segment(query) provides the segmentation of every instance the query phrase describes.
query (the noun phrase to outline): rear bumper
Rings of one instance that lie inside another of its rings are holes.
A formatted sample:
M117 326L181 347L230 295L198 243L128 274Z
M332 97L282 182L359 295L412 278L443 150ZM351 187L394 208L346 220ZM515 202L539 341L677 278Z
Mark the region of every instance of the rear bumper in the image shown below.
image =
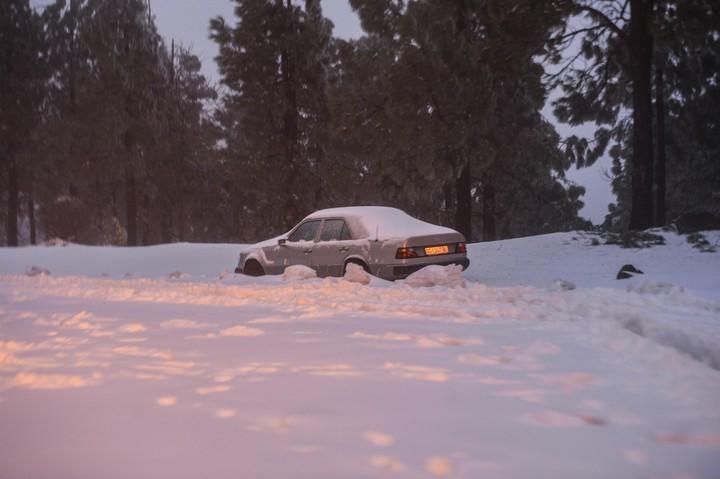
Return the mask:
M385 279L392 280L397 280L404 279L411 274L414 273L427 266L434 265L442 266L453 265L462 265L463 270L467 269L470 263L469 258L463 258L453 260L433 262L397 266L389 265L380 269L377 275Z
M401 279L406 277L413 273L418 271L423 268L431 264L418 264L420 265L400 266L396 266L392 268L393 275L397 278ZM468 268L469 264L469 259L465 258L464 260L433 263L431 263L435 265L444 266L458 264L462 266L464 270Z

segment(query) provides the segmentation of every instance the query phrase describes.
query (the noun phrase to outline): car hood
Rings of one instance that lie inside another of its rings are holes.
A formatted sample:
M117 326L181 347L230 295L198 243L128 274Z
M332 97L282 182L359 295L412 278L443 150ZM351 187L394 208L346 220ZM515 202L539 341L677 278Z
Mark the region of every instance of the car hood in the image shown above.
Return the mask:
M241 253L248 253L254 250L271 246L277 246L280 239L287 238L287 233L253 244L248 245L244 247L241 251Z

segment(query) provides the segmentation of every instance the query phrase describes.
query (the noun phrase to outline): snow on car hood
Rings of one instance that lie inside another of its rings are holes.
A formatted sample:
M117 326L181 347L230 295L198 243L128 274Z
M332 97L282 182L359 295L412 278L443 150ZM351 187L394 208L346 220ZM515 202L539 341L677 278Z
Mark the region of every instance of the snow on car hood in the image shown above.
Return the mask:
M455 230L425 222L415 218L396 208L376 206L358 206L356 207L349 207L333 208L317 211L306 217L305 220L309 219L335 217L342 217L355 220L357 224L365 230L365 237L380 240L386 240L396 238L404 238L412 236L420 236L457 233Z

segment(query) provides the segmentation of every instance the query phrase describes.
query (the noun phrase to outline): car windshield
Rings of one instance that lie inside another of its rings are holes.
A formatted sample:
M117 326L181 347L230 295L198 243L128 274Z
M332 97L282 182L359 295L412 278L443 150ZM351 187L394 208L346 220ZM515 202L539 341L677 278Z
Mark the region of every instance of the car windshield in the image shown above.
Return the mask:
M313 221L309 221L302 224L288 237L288 241L294 242L301 241L313 241L319 228L321 221L319 220L315 220Z

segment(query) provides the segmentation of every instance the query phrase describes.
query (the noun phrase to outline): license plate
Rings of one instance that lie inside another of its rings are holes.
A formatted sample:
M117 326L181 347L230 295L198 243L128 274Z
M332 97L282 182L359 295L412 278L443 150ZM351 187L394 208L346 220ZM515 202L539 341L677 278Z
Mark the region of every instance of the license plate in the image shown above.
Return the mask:
M446 245L441 245L443 246L439 246L425 247L425 253L427 256L445 254L449 253L449 247Z

